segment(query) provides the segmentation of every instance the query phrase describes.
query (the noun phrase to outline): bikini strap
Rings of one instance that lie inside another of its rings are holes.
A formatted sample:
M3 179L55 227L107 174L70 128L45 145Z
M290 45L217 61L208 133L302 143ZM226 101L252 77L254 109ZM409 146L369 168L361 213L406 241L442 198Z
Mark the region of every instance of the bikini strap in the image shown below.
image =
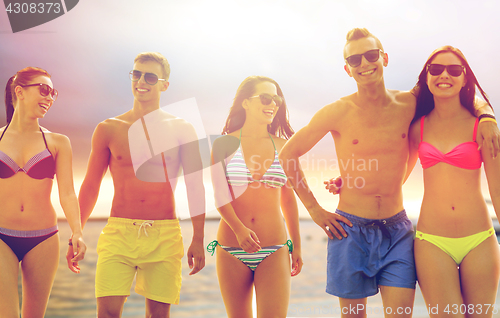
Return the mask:
M286 245L288 246L289 252L290 253L294 252L293 251L293 242L291 240L287 240Z
M277 151L276 148L275 144L272 137L271 138L271 134L268 132L270 138L273 144L273 146L275 150L275 153Z
M239 135L240 145L241 143L242 131L242 127L240 130L240 137Z
M40 126L39 128L42 134L46 148L48 149L48 145L47 144L46 139L42 130Z
M477 130L479 122L479 118L476 118L476 120L473 133L473 141L475 142L476 140Z
M421 119L420 127L420 131L421 143L423 140L423 136L424 122L425 116L422 116Z
M210 252L212 257L215 252L216 246L219 245L220 245L217 240L215 240L213 241L207 245L207 251L209 254Z
M7 123L7 124L3 132L2 133L1 137L0 135L0 140L3 138L4 134L6 131L10 123L11 122Z

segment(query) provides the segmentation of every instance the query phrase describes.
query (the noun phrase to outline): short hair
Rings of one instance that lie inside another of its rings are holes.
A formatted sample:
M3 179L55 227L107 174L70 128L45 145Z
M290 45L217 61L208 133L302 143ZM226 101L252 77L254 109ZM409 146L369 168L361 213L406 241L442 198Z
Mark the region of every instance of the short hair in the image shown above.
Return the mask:
M166 81L168 81L170 74L170 66L167 59L160 53L156 52L143 52L139 54L138 54L134 60L134 63L138 63L136 62L143 63L149 61L153 61L161 65L162 71L162 75Z
M18 72L8 80L5 90L5 95L6 117L7 123L10 123L14 112L14 103L18 100L14 89L18 86L22 86L30 84L32 80L39 76L45 76L49 78L51 77L49 73L43 69L36 67L26 67Z
M383 47L379 39L371 33L365 28L354 28L347 33L346 38L346 43L343 51L344 59L347 58L346 54L348 54L346 50L347 46L350 42L364 38L368 38L369 37L373 38L376 42L377 46L383 51L384 51Z

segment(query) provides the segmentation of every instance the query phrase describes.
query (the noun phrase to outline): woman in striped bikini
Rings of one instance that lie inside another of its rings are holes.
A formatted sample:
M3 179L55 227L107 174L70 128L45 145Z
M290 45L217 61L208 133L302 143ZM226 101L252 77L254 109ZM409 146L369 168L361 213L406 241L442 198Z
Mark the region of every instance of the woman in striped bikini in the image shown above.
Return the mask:
M252 76L245 79L238 89L221 137L214 142L212 153L212 175L217 207L222 217L217 234L217 240L209 244L209 251L214 252L217 248L217 274L222 295L228 316L241 318L252 317L252 305L253 285L255 289L258 316L286 317L290 293L290 276L295 276L300 272L302 264L297 204L294 194L278 159L278 153L293 132L288 122L286 104L280 87L273 79L260 76ZM287 239L287 227L291 240Z
M9 79L5 92L5 101L7 112L7 126L0 128L0 293L0 317L19 317L18 278L19 265L21 265L23 290L22 317L43 318L59 261L59 239L56 214L50 199L54 175L57 177L60 201L73 233L70 243L76 248L77 254L68 265L73 272L80 272L76 263L84 257L86 247L82 239L78 204L73 185L71 146L66 136L50 132L40 127L38 120L44 117L58 96L46 71L38 68L29 67L20 71Z

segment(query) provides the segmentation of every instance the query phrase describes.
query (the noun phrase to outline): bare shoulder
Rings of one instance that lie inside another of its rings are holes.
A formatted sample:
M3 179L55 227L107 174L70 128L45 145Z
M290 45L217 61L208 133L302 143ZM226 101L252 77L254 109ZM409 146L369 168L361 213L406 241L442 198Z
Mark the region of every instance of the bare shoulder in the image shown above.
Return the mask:
M416 97L412 92L414 91L406 91L392 90L388 90L389 92L397 103L403 106L409 107L413 107L414 108L416 104Z
M320 109L317 113L321 116L328 116L328 118L340 116L342 116L349 112L354 106L355 108L355 104L353 100L353 95L349 95L341 98L332 103L329 104Z
M62 149L63 152L71 151L71 145L70 140L66 135L49 131L45 128L41 127L43 132L49 148L51 151L55 151L55 153L60 153Z
M164 119L167 120L170 126L170 128L174 129L181 133L185 132L190 133L195 133L195 129L193 125L193 124L182 118L178 117L170 117L172 118L168 118Z
M278 150L278 153L286 143L288 141L287 139L275 136L272 136L273 140L277 150Z
M94 132L94 136L105 137L110 137L122 131L126 133L130 125L126 120L117 116L118 117L109 118L99 123L96 127Z
M173 116L173 115L166 113L161 121L165 124L166 132L171 136L176 136L177 140L183 143L191 142L199 140L194 126L194 125L188 121L182 118Z
M321 108L319 111L317 111L307 126L314 130L319 132L326 133L329 131L335 131L340 129L341 123L349 119L349 114L356 106L352 99L352 95L342 98Z
M221 161L237 150L239 146L239 140L238 135L234 135L234 131L233 133L221 136L214 140L212 148L212 157L215 162Z

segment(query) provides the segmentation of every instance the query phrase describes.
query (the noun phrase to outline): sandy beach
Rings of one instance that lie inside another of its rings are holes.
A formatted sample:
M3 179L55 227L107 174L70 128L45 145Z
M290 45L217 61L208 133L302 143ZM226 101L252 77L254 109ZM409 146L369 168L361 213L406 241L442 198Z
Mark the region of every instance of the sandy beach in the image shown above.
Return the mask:
M64 256L66 252L67 240L70 235L69 225L65 222L59 222L61 245L61 254L59 267L45 317L86 318L96 317L96 301L94 297L94 283L95 267L97 260L96 248L98 236L106 222L102 220L91 220L85 228L84 236L89 248L85 259L81 264L81 274L73 274L67 267ZM340 317L340 311L338 299L325 293L326 271L326 235L310 220L300 220L304 266L302 272L296 277L292 278L292 289L288 313L288 317ZM215 266L215 258L206 253L206 267L199 273L193 276L188 276L189 270L186 259L183 260L183 281L180 304L172 306L172 317L188 317L221 318L226 317L225 311L217 280ZM132 287L131 294L124 306L123 317L144 317L145 309L144 298L134 292ZM377 295L368 299L368 309L369 317L383 317L381 295ZM429 317L420 291L417 287L413 317L418 318ZM207 220L205 231L205 245L214 240L219 220ZM181 224L184 241L185 249L189 246L192 230L190 220L183 220ZM500 303L497 295L497 307ZM499 313L492 317L500 317Z

